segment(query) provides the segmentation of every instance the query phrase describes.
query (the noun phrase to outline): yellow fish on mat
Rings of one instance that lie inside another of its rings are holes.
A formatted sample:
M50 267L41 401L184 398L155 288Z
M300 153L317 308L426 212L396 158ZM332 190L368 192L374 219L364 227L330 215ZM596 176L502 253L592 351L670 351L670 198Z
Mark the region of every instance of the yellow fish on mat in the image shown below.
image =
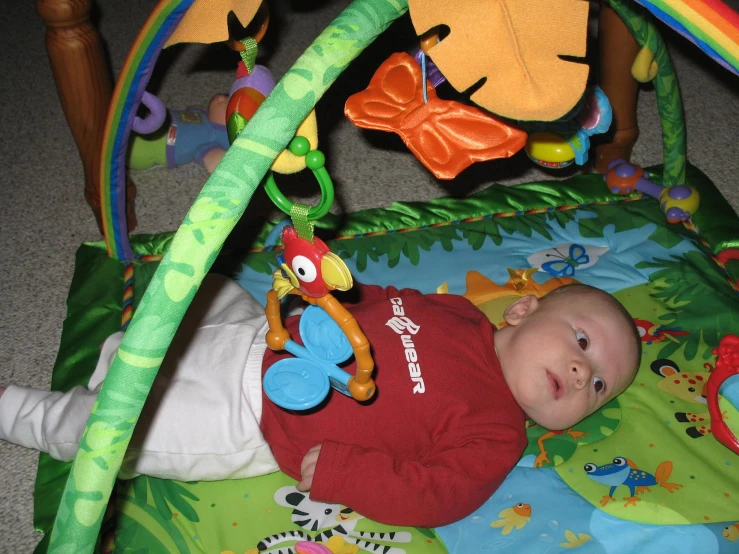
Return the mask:
M508 535L514 528L519 529L523 528L530 520L532 511L530 504L519 503L514 506L509 508L503 509L498 515L501 519L491 522L490 526L494 528L502 528L502 535Z
M735 524L728 525L724 527L722 534L723 537L732 542L736 542L739 538L739 523L733 523Z

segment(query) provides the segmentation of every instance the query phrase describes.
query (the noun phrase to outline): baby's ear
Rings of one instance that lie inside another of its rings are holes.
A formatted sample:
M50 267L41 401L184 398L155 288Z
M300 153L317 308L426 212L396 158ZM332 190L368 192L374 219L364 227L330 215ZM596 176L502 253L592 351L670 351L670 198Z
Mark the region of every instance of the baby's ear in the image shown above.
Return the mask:
M527 295L517 300L506 308L504 315L504 319L508 325L514 326L520 323L523 319L523 318L532 313L538 308L539 302L538 298L533 295Z

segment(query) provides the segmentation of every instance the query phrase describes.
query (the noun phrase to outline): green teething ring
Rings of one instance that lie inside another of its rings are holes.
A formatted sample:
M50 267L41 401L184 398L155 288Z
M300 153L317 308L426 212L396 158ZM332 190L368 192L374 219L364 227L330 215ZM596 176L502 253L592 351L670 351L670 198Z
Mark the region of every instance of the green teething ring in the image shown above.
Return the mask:
M307 219L311 221L319 219L328 213L333 203L334 197L334 189L332 181L325 167L325 157L320 150L310 150L310 142L304 137L296 137L290 142L289 149L295 156L306 156L306 165L313 173L320 187L321 197L319 203L308 210ZM265 190L268 196L279 209L290 216L293 205L279 190L274 178L274 172L270 172L265 183Z

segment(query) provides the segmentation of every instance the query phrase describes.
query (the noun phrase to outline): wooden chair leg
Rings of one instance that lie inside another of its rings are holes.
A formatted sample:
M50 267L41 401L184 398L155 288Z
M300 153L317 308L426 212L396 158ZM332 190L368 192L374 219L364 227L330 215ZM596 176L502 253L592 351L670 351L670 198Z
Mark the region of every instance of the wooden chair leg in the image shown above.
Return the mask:
M90 19L92 0L36 0L37 11L46 25L46 47L61 104L83 163L85 179L84 197L94 212L99 227L102 232L101 221L99 183L100 157L104 127L112 92L113 82L100 35ZM129 229L133 229L137 223L133 209L134 186L129 180L127 188L128 194L127 205Z
M600 86L608 97L613 110L613 122L611 131L602 139L610 142L599 142L595 147L594 169L604 174L611 160L622 158L628 161L639 134L636 112L638 89L638 83L631 74L631 68L639 49L638 44L618 14L603 1L600 6L598 39L599 43L599 68Z

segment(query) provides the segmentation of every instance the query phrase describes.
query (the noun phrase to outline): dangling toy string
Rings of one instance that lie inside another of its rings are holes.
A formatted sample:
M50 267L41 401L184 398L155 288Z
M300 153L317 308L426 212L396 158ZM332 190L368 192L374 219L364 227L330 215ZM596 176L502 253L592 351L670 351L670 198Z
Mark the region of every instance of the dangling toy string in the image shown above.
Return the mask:
M306 240L313 242L314 236L314 223L308 219L308 214L311 207L307 205L298 203L293 203L289 214L291 218L293 226L296 230L299 237Z
M427 81L427 62L425 52L421 51L421 62L422 74L423 90L422 88L423 94L423 99L424 103L428 103L427 86L428 86Z
M258 45L257 41L252 37L248 37L239 41L244 45L244 50L239 52L241 58L250 74L252 73L256 60Z
M428 103L428 96L427 91L428 85L427 81L428 75L428 63L426 53L432 47L439 42L439 32L438 28L433 28L427 32L421 37L420 44L421 48L420 53L420 63L422 71L422 90L424 103ZM435 87L438 83L434 83Z

